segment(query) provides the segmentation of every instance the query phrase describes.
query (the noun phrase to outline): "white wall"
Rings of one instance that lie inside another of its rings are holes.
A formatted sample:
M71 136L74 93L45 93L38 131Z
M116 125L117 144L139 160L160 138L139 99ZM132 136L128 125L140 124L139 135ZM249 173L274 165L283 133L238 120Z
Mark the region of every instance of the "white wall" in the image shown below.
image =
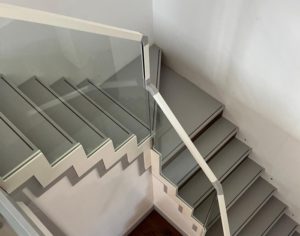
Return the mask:
M266 173L274 178L272 182L278 187L280 198L290 205L290 210L296 215L296 219L300 222L300 178L299 174L300 162L300 43L300 2L295 0L218 0L154 0L153 6L154 22L154 40L163 49L165 62L178 72L183 75L221 101L226 105L225 115L240 127L240 135L253 149L253 158L266 168Z
M22 190L26 195L35 205L33 209L39 218L54 235L63 235L80 236L84 235L93 236L115 236L122 235L133 227L140 218L153 207L152 181L150 171L146 171L141 175L139 164L137 160L124 170L120 162L102 177L99 176L99 172L95 169L73 186L67 177L63 178L39 197L26 188ZM40 210L35 211L36 207ZM42 216L39 211L43 212Z

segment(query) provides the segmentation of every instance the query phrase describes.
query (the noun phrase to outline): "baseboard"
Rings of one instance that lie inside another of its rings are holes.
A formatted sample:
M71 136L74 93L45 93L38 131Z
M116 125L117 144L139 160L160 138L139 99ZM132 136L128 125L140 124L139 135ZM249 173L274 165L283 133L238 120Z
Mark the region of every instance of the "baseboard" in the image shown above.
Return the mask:
M148 217L149 214L155 209L153 204L148 210L133 223L126 232L125 234L124 232L124 236L126 236L130 234L146 217Z

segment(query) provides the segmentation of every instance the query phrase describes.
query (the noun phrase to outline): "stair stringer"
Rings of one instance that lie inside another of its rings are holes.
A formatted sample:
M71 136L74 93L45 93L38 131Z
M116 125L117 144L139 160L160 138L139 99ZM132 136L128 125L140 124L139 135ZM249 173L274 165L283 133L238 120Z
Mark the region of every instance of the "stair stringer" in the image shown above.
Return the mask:
M161 175L160 170L161 172L160 163L160 156L156 151L152 150L151 151L151 165L152 173L153 177L163 184L163 186L164 186L162 191L169 197L167 198L173 201L177 206L178 211L179 211L184 218L187 218L190 223L190 229L187 229L191 232L187 235L189 235L192 233L196 235L204 235L205 231L205 228L203 224L195 219L193 216L193 208L192 208L177 196L177 187L176 187L165 178ZM161 211L167 215L174 215L174 214L170 212L171 213L166 212L167 208L159 204L155 204L155 208L156 207ZM173 222L177 225L181 225L181 222Z
M111 138L89 157L85 154L83 147L79 144L61 160L53 166L51 166L44 155L40 152L37 156L21 167L14 173L5 179L0 179L0 187L4 189L6 192L11 193L23 184L28 180L33 177L41 184L43 188L47 187L51 183L69 169L73 167L78 177L81 177L98 163L102 161L106 169L109 169L123 158L125 155L129 163L132 163L139 155L143 154L144 164L144 168L147 169L151 166L151 158L150 154L151 144L151 139L150 137L138 146L137 137L133 134L124 145L117 150L115 150Z

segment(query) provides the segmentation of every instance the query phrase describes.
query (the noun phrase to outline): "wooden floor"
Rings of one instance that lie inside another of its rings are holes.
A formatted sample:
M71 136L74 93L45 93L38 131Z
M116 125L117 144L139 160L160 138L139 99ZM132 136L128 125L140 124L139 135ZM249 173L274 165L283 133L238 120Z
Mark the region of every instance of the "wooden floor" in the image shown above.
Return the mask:
M181 234L171 225L160 215L155 211L152 211L129 235L130 236L181 236Z

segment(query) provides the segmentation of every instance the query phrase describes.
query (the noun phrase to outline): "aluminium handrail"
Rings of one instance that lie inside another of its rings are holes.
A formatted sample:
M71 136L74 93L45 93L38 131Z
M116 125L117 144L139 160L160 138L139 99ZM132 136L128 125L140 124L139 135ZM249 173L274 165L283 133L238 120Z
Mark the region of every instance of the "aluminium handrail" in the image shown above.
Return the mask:
M157 103L168 119L173 127L176 131L208 178L216 190L217 192L218 200L221 216L223 231L225 236L230 236L230 232L225 200L222 185L208 165L191 140L165 101L155 86L151 85L150 80L150 66L149 43L147 37L138 32L124 29L94 22L43 11L21 7L8 4L0 3L0 17L14 20L18 20L63 28L75 30L118 38L131 40L141 42L142 50L142 55L144 78L145 87L149 92Z

